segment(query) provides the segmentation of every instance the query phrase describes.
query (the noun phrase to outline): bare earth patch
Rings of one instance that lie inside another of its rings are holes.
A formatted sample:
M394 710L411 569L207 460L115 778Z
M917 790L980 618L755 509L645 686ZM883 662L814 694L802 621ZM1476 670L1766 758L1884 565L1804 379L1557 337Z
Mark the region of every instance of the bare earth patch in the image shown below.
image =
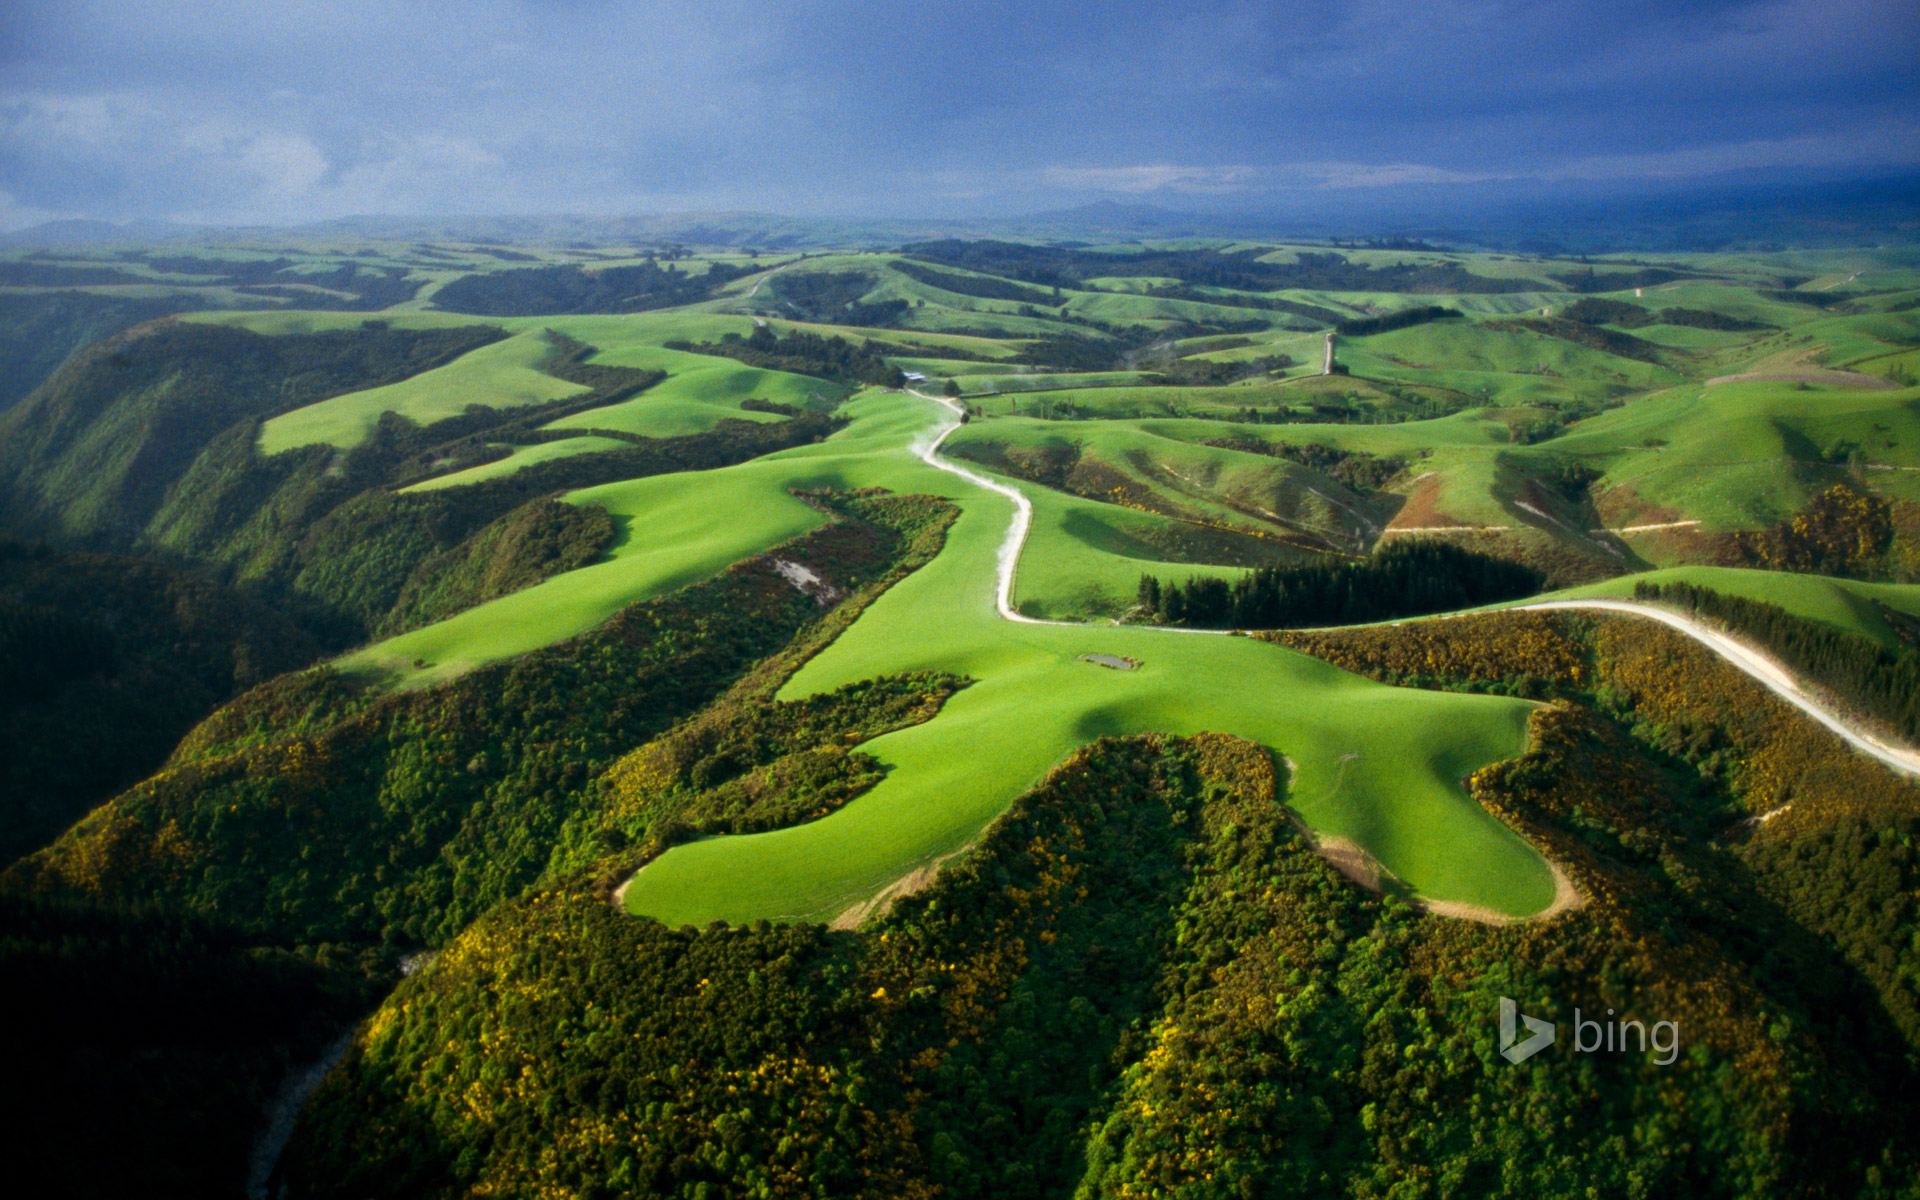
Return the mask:
M852 931L870 917L885 914L897 899L915 894L932 885L943 865L972 849L972 843L910 871L867 900L855 904L842 911L828 927L836 931Z

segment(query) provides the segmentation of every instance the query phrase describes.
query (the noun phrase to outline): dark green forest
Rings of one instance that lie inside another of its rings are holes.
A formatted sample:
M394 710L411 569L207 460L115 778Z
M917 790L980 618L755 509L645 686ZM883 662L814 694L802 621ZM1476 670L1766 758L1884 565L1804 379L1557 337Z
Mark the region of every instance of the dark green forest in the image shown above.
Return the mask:
M1540 712L1528 754L1473 776L1474 794L1566 862L1590 902L1550 925L1490 926L1437 917L1354 886L1318 855L1281 806L1286 782L1264 750L1227 738L1103 740L1082 751L1016 804L966 860L855 933L772 925L671 930L616 914L591 872L495 909L389 1000L319 1096L288 1157L295 1196L463 1195L473 1190L693 1196L1412 1195L1588 1196L1912 1194L1911 1094L1920 1027L1893 1025L1853 964L1886 932L1883 904L1917 881L1910 820L1812 855L1799 835L1746 848L1709 845L1696 772L1591 710L1565 704ZM1627 1052L1515 1069L1496 1057L1490 1032L1501 994L1555 1021L1608 1008L1678 1020L1687 1048L1670 1066ZM1844 860L1866 893L1782 913L1770 899ZM488 1054L446 1053L448 1039Z
M287 618L216 583L142 560L84 552L59 552L0 539L0 864L44 845L79 816L154 770L192 726L232 696L315 660L320 647Z
M1195 628L1269 629L1296 626L1350 624L1431 614L1524 597L1540 590L1545 578L1535 569L1508 559L1477 553L1438 539L1422 538L1390 542L1365 559L1257 568L1231 583L1219 578L1191 577L1183 585L1143 574L1137 593L1138 615L1142 620Z
M1920 785L1862 756L1695 641L1628 615L1515 611L1401 622L1533 595L1567 569L1553 554L1492 536L1383 538L1370 555L1230 478L1207 493L1285 510L1254 535L1143 486L1091 437L981 438L954 457L1108 505L1141 576L1132 622L1239 631L1249 656L1298 652L1389 685L1513 697L1515 758L1437 772L1552 865L1555 907L1526 920L1420 896L1358 846L1308 829L1288 752L1216 733L1096 738L1109 714L1089 708L1072 752L961 848L827 922L669 926L627 912L625 885L667 850L704 837L775 833L829 817L888 777L888 733L979 712L992 688L931 659L794 701L776 698L800 669L941 548L962 510L941 498L850 487L835 467L793 477L813 530L528 654L417 678L325 661L600 561L649 518L566 501L596 484L741 465L848 429L839 404L861 387L901 388L906 358L1128 373L1144 385L1256 388L1140 428L1266 458L1228 463L1265 487L1306 483L1383 514L1427 465L1421 439L1298 431L1377 452L1248 437L1245 423L1425 419L1476 403L1436 385L1273 379L1272 330L1370 335L1462 315L1439 301L1469 293L1581 292L1556 315L1480 322L1666 366L1706 355L1649 340L1661 324L1758 335L1774 326L1597 295L1682 278L1648 263L1535 263L1537 278L1483 278L1417 236L1270 253L1191 241L1120 250L969 238L915 243L891 264L915 282L1051 323L1048 336L1015 338L935 300L865 302L876 280L858 270L769 273L751 335L690 313L673 348L819 381L687 436L646 438L595 418L666 380L549 328L537 370L585 389L564 399L417 423L389 412L360 444L260 451L263 422L317 401L415 377L510 336L492 319L692 305L763 269L607 244L568 264L421 229L387 252L169 252L0 264L0 287L66 289L0 301L0 1037L15 1076L0 1109L9 1190L51 1197L241 1197L250 1175L284 1197L1098 1198L1920 1198ZM1868 489L1867 452L1849 442L1796 462L1811 501L1772 526L1697 538L1722 564L1877 580L1910 578L1915 506ZM1758 642L1871 725L1920 740L1920 620L1885 608L1892 646L1701 587L1641 585L1636 592ZM1508 453L1614 401L1514 406L1482 423L1501 476L1590 513L1616 479L1566 445ZM1092 320L1074 299L1116 276L1151 296L1235 308L1215 322ZM1676 1054L1572 1052L1574 1010L1677 1024ZM276 1094L330 1061L270 1180L252 1162ZM455 487L407 489L584 432L614 445ZM184 311L218 300L340 313L273 337ZM1500 999L1560 1025L1561 1043L1519 1066L1496 1050ZM997 353L815 333L791 321L991 336ZM438 273L436 328L371 313L421 292L398 261ZM1083 670L1117 696L1177 664L1146 655ZM1339 311L1275 291L1399 293L1422 306L1380 315L1375 295ZM1019 398L1014 420L1099 417L1102 403ZM164 298L142 267L206 280L207 293ZM1189 563L1246 565L1239 579L1177 578ZM909 362L958 397L965 371ZM1528 387L1575 389L1545 366ZM1304 684L1272 704L1318 703Z
M0 1127L6 1131L8 1189L18 1194L51 1197L145 1196L200 1200L241 1196L264 1105L292 1067L311 1061L398 980L390 961L346 947L263 948L225 922L144 905L124 906L41 899L0 890L0 1046L6 1054L10 1085L0 1097Z
M720 343L667 342L669 348L731 358L751 366L812 376L848 385L899 387L904 375L873 349L837 336L824 336L800 330L777 334L766 324L759 324L744 340L731 335Z
M1806 675L1906 738L1920 738L1920 650L1910 646L1885 647L1875 641L1798 617L1777 606L1682 583L1656 584L1642 582L1635 585L1635 599L1668 604L1716 621L1735 632L1748 636Z
M343 454L323 444L262 456L256 445L263 420L327 397L409 377L506 335L490 325L409 332L371 320L354 330L273 338L226 326L177 321L146 325L80 352L33 395L0 418L0 532L55 545L141 554L186 567L283 611L326 649L336 650L427 621L589 560L611 540L605 520L566 513L546 498L557 492L670 471L708 469L826 437L838 424L817 412L770 424L728 419L707 432L663 440L592 429L628 444L607 453L550 460L508 477L450 489L403 493L403 485L498 458L507 446L547 440L541 424L618 402L657 384L662 373L594 364L594 348L554 333L544 371L590 389L565 401L501 411L480 407L425 427L388 413L366 442Z
M464 275L444 285L434 296L435 306L448 311L484 316L545 316L563 314L639 312L708 299L720 286L760 268L711 263L703 273L689 273L670 261L663 266L651 258L637 265L588 268L572 265L516 268Z
M1463 315L1459 310L1438 306L1419 306L1373 317L1345 319L1334 324L1334 331L1342 335L1363 336L1387 332L1444 319L1458 318Z
M570 822L607 827L600 853L646 840L651 825L600 818L601 775L622 756L703 707L823 618L820 607L757 559L708 581L628 608L600 628L555 646L473 671L431 691L384 692L326 669L282 676L245 694L195 727L156 774L89 815L52 846L15 864L0 880L8 888L121 902L153 900L220 917L264 939L288 943L343 941L407 947L439 944L494 904L540 877L551 859L571 853ZM849 592L839 622L939 547L948 511L940 504L852 496L829 525L781 549Z
M1034 245L982 239L921 242L903 247L905 253L919 259L1049 287L1078 287L1085 279L1118 276L1170 277L1191 285L1257 292L1296 289L1421 293L1503 293L1543 289L1539 280L1476 277L1456 263L1367 267L1335 252L1299 252L1291 262L1263 262L1260 251L1231 252L1214 249L1144 250L1138 253L1104 252L1072 247Z

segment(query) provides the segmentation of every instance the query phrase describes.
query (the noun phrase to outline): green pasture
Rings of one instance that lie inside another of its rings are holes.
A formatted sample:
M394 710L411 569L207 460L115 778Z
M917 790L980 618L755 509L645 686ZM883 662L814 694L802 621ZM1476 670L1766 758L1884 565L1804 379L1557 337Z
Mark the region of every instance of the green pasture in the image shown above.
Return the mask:
M983 395L1001 393L1048 392L1122 386L1145 387L1144 373L1138 371L1072 372L1033 372L993 374L989 364L975 364L987 368L988 373L976 373L960 376L962 395L972 400Z
M428 491L476 483L507 476L533 465L581 454L618 449L628 444L616 439L592 436L583 436L523 446L513 447L507 456L497 460L413 484L400 490L406 492Z
M627 892L631 908L671 922L830 915L917 866L957 849L1065 754L1095 736L1147 730L1236 732L1263 742L1300 764L1290 800L1316 828L1356 839L1420 893L1525 914L1546 905L1553 888L1538 855L1459 792L1459 776L1521 749L1528 706L1519 702L1385 688L1269 645L1236 638L1112 627L1015 625L998 619L991 607L995 556L1010 513L1006 501L920 463L908 449L940 416L932 403L896 394L866 393L847 407L855 422L833 439L722 470L651 478L574 493L570 501L605 505L622 523L621 539L608 559L346 657L340 668L415 687L582 632L632 601L685 584L803 532L823 519L789 494L790 488L878 486L953 496L965 510L941 557L892 591L788 687L791 696L874 675L934 666L978 678L936 721L868 746L894 769L882 787L826 821L764 837L718 839L677 849L645 870ZM1146 664L1137 672L1110 672L1073 660L1088 650L1124 654ZM1053 521L1054 499L1041 495L1042 528Z
M1606 475L1593 489L1629 488L1639 499L1702 521L1709 531L1753 528L1770 524L1801 508L1810 496L1850 476L1846 465L1851 449L1857 446L1869 462L1895 467L1920 467L1920 392L1803 386L1790 382L1764 381L1671 389L1581 422L1567 434L1539 447L1604 465ZM1920 471L1869 471L1874 489L1900 496L1920 491Z
M1001 420L968 424L948 440L954 454L995 467L1007 451L1035 453L1048 446L1071 445L1082 455L1158 498L1152 509L1191 518L1183 542L1204 543L1211 530L1240 530L1259 539L1299 528L1343 540L1359 525L1383 525L1389 516L1330 478L1282 458L1171 439L1143 430L1137 422L1078 422ZM1248 560L1244 538L1239 546L1215 546L1202 561L1253 566L1292 557L1277 544ZM1154 557L1178 562L1178 557L1164 552ZM1224 428L1213 436L1232 435Z
M1012 625L992 612L994 563L1011 511L1007 502L896 454L874 475L838 466L840 483L886 476L908 490L954 495L964 509L941 557L894 588L788 684L781 696L791 699L881 674L939 668L977 679L933 721L863 746L892 769L879 787L827 819L775 833L710 839L678 847L640 872L625 892L629 910L673 924L760 918L828 919L903 875L965 846L1015 796L1076 747L1095 737L1145 731L1238 733L1266 744L1298 764L1288 801L1316 828L1359 841L1418 892L1518 913L1535 912L1550 900L1553 885L1539 856L1458 790L1459 776L1521 749L1529 705L1509 700L1387 688L1284 650L1247 639L1125 627ZM1075 660L1088 651L1124 655L1144 664L1133 672L1112 672Z
M451 618L369 646L336 660L338 669L402 687L424 686L454 677L484 663L521 654L592 629L629 604L713 576L732 564L815 528L824 517L786 492L791 472L784 464L765 459L722 470L655 476L578 491L565 497L572 503L605 507L621 530L606 559L457 614Z
M1591 396L1619 390L1669 386L1685 377L1666 367L1613 355L1570 341L1524 331L1497 329L1478 321L1444 320L1361 338L1339 338L1336 354L1355 374L1446 388L1485 403L1513 404Z
M274 417L262 425L258 447L267 456L301 446L324 443L348 450L366 441L384 413L393 412L421 425L461 415L471 403L501 409L548 403L590 390L586 386L560 380L538 369L551 353L551 344L537 332L525 332L467 353L453 362L390 385L330 398Z
M1278 543L1263 542L1254 537L1027 485L1023 489L1034 505L1033 522L1015 579L1014 604L1024 614L1045 619L1092 619L1117 617L1133 605L1142 573L1183 581L1190 577L1237 579L1249 567L1297 560L1307 556Z

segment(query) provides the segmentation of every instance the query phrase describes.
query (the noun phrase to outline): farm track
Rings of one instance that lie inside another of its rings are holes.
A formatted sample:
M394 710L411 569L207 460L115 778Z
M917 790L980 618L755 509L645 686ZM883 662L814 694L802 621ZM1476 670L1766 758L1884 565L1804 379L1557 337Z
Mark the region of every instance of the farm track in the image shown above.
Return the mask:
M1569 600L1517 606L1518 611L1586 610L1612 612L1653 620L1686 635L1712 651L1855 748L1900 773L1920 778L1920 751L1892 744L1864 731L1818 699L1802 681L1770 656L1719 630L1666 608L1623 601L1597 600Z
M1920 752L1886 742L1862 729L1816 697L1807 686L1767 656L1714 629L1665 610L1625 602L1569 600L1521 606L1525 610L1579 609L1609 611L1660 621L1707 647L1858 749L1902 774L1920 777ZM996 552L994 609L1000 619L1019 625L1098 630L1100 626L1077 621L1039 619L1018 613L1011 596L1020 558L1032 529L1035 506L1021 489L991 478L943 456L943 443L965 423L966 410L954 400L907 388L903 393L941 405L951 416L919 432L908 447L924 464L1010 500L1014 512ZM1583 901L1552 859L1544 859L1555 880L1552 902L1530 916L1512 917L1470 904L1421 898L1419 906L1437 915L1497 924L1545 920ZM1155 632L1229 635L1233 631L1162 628ZM611 898L623 910L627 888L638 875L636 871ZM858 905L837 914L847 923L859 920ZM911 874L893 884L910 886L925 881ZM1340 844L1332 841L1329 848L1338 852Z
M1818 699L1804 682L1768 655L1712 627L1666 609L1623 601L1574 600L1519 606L1526 611L1563 610L1608 611L1657 621L1697 641L1855 748L1901 774L1920 779L1920 751L1890 743L1864 731ZM1031 528L1033 505L1019 489L992 480L956 464L939 454L942 443L961 426L964 409L950 400L915 391L914 395L941 403L956 415L929 440L914 448L919 457L929 465L1009 498L1015 506L1015 515L999 553L995 602L1002 619L1025 624L1076 625L1080 622L1042 621L1017 613L1010 600L1019 558ZM1184 630L1179 632L1222 634L1228 631ZM1538 917L1548 916L1563 907L1557 904Z
M1019 613L1011 603L1011 593L1019 558L1031 529L1033 510L1030 500L1017 488L997 482L957 464L939 453L944 440L963 425L964 409L951 399L907 389L914 396L939 403L954 413L954 418L937 429L931 439L913 444L914 453L928 465L1007 498L1014 504L1015 514L998 554L996 584L996 609L1003 619L1020 624L1071 627L1086 626L1084 622L1036 619ZM1167 632L1224 635L1229 631L1168 628Z

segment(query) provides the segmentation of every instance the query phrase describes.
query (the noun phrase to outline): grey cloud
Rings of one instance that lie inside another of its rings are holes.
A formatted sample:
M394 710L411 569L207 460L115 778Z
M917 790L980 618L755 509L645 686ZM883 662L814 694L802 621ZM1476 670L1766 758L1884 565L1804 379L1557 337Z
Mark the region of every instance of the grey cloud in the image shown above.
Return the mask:
M1920 0L1756 0L1681 6L1642 0L1407 4L1382 0L1081 6L1056 0L780 5L733 3L333 2L160 4L18 0L0 20L0 222L40 213L288 221L362 212L612 211L684 206L897 214L964 203L997 210L1095 195L1219 195L1317 187L1479 186L1487 180L1687 175L1750 166L1913 167Z

